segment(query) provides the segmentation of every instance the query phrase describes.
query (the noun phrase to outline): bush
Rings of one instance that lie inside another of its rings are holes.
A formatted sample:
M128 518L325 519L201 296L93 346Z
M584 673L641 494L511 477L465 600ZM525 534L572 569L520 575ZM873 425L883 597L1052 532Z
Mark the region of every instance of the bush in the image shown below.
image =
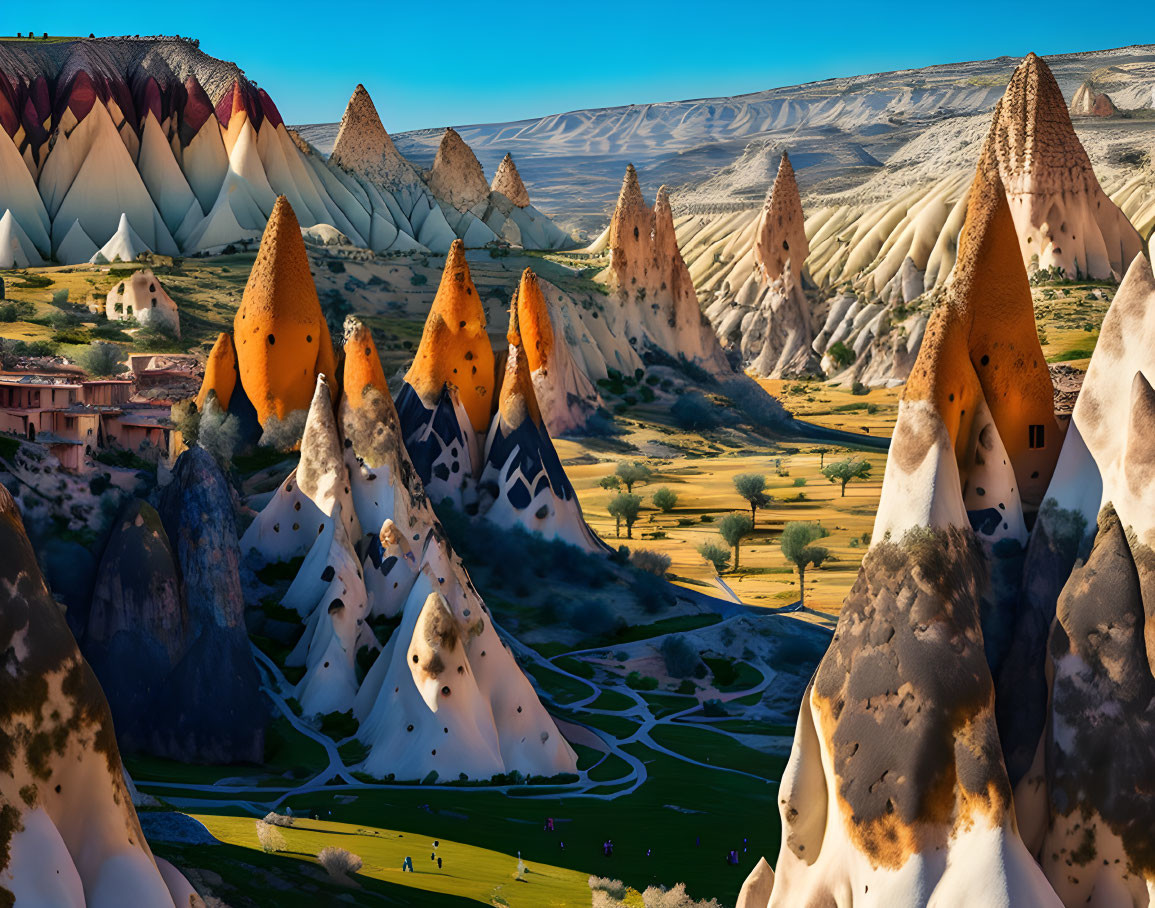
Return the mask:
M848 347L841 340L832 345L827 349L826 353L836 365L841 368L845 368L853 363L856 359L856 355L852 349Z
M870 389L860 381L856 380L852 383L851 394L857 396L869 395Z
M639 573L631 585L631 589L638 603L647 614L655 614L668 608L673 602L672 588L665 580L658 576L646 573Z
M698 553L707 561L711 563L719 574L722 573L728 569L731 555L731 551L728 547L711 542L701 544L698 548Z
M643 676L637 671L631 671L626 679L627 686L634 690L645 691L649 691L656 690L659 685L657 679L650 676Z
M639 549L631 552L630 562L637 569L662 578L669 569L671 562L670 556L651 550Z
M287 850L287 844L283 835L277 827L262 820L256 820L256 832L259 844L265 853L273 853Z
M678 398L671 408L670 412L675 424L684 429L701 431L715 428L722 422L717 407L702 393L693 391Z
M655 491L652 497L652 503L664 513L669 513L676 505L678 498L676 493L666 487L661 487Z
M697 650L683 635L666 637L660 648L667 672L672 678L686 679L690 678L702 663Z
M569 618L570 626L583 633L592 636L600 636L610 633L616 629L620 620L604 601L596 599L576 606L571 612Z
M123 349L116 345L101 341L92 344L78 355L79 364L90 374L101 377L118 375L123 371L124 353Z
M331 846L327 846L317 856L318 860L333 880L346 885L353 885L354 881L348 875L359 871L363 865L362 858L344 849Z
M285 827L292 827L295 822L295 818L291 816L278 814L274 812L270 812L264 817L263 822L270 825Z
M796 477L793 481L793 487L802 487L806 485L807 480L803 477Z
M427 285L428 279L426 275L419 273L415 273L410 276L410 284L415 287Z

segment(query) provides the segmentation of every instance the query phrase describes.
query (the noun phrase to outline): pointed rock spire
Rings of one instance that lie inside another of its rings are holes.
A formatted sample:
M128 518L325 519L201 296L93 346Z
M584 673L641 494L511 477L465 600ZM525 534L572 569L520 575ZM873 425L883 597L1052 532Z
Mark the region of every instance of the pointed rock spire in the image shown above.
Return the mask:
M1072 117L1108 117L1117 115L1119 111L1108 94L1096 91L1092 82L1085 80L1075 92L1070 105L1070 113Z
M524 347L529 367L532 372L549 369L555 342L554 331L547 305L542 293L537 276L531 269L525 268L514 298L517 304L516 313L519 334ZM511 327L513 317L511 312Z
M1067 277L1120 278L1143 245L1136 231L1099 185L1086 152L1074 131L1063 95L1049 68L1039 57L1030 53L1015 71L997 108L982 154L996 164L1007 193L1025 261L1036 263L1038 268L1060 267Z
M468 211L487 199L490 191L481 166L473 152L454 129L447 128L438 149L433 165L429 181L429 187L435 197L448 203L459 210Z
M318 373L332 377L335 372L335 359L328 327L321 311L298 221L286 197L280 196L270 216L234 322L234 340L241 382L264 426L271 416L283 421L289 414L309 407Z
M796 280L800 278L803 264L810 251L804 228L804 217L795 176L787 153L783 152L776 178L767 196L756 228L755 241L755 259L764 281L774 281L783 275L789 265Z
M528 418L536 425L541 425L541 416L531 377L531 370L519 326L519 310L518 291L515 290L511 301L509 327L506 335L509 346L504 375L501 383L498 407L498 413L510 429L516 429Z
M530 198L511 154L507 153L502 160L498 168L491 185L492 191L501 193L521 209L530 205Z
M383 125L370 95L362 84L358 84L348 103L342 118L335 143L329 158L330 162L348 171L385 186L394 186L400 182L410 182L417 178L413 169L398 151Z
M495 362L492 346L487 333L484 308L471 278L462 240L455 240L448 254L440 284L425 324L423 335L412 365L405 378L427 407L433 408L447 383L455 386L474 430L482 434L488 427L494 404Z

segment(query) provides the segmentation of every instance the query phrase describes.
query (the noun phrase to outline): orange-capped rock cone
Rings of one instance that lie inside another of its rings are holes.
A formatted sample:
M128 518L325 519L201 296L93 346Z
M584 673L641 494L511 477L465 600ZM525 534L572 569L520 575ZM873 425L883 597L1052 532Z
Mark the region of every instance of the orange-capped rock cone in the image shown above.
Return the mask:
M210 390L214 391L222 410L227 411L237 381L237 360L232 338L227 332L221 332L207 359L201 388L196 398L197 410L203 412L205 401Z
M252 402L262 425L272 416L283 419L297 410L308 410L318 374L327 375L333 391L332 377L335 373L335 358L329 331L321 311L298 221L288 201L281 195L270 216L240 306L235 316L233 337L241 383Z
M804 227L804 217L795 175L787 153L783 152L775 180L767 197L758 222L755 243L755 259L764 280L776 280L784 274L790 262L795 279L799 276L804 262L810 251Z
M549 368L554 343L554 331L546 303L540 288L536 274L527 267L523 272L519 286L515 294L516 314L522 346L531 372ZM511 329L513 323L511 311Z
M446 384L456 385L463 406L475 431L483 434L487 429L493 412L495 384L495 358L487 331L484 309L470 275L462 240L454 241L448 254L441 281L430 311L414 361L405 379L429 409L434 408Z
M504 195L512 202L520 208L524 208L530 205L530 198L512 156L507 153L502 160L497 170L491 185L491 189Z
M388 388L380 358L370 329L358 319L350 317L346 322L344 350L343 399L356 407L363 403L367 391L373 390L387 396Z
M506 424L513 429L518 428L528 415L535 425L541 425L541 415L532 381L531 368L519 326L519 291L515 290L511 303L509 328L507 332L509 348L499 395L498 411Z
M903 397L907 401L928 400L939 413L949 433L960 465L973 460L971 445L981 404L985 404L1010 459L1025 512L1038 509L1057 460L1062 433L1054 414L1053 386L1038 338L1031 295L1007 199L993 161L984 152L970 192L953 281L948 290L947 302L933 313Z

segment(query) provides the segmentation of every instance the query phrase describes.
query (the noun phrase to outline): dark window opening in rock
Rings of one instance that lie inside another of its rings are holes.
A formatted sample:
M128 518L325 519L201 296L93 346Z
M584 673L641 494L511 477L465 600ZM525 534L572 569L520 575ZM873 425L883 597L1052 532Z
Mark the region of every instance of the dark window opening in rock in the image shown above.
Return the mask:
M1045 446L1045 442L1044 425L1029 425L1029 447L1033 449L1041 448Z

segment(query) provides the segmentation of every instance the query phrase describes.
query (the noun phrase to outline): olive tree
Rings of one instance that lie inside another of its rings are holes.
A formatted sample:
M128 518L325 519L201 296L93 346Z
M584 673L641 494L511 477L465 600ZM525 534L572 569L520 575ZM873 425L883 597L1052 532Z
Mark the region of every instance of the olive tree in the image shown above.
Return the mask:
M829 531L816 522L795 521L786 523L780 538L781 551L788 561L793 563L798 572L800 587L800 601L804 602L804 583L805 571L808 566L820 567L830 556L829 549L811 544L819 539L829 536Z
M718 523L719 532L728 545L734 549L734 570L738 570L740 565L740 542L753 531L753 520L744 513L733 512L724 516Z
M841 496L844 497L846 485L853 480L869 480L872 466L865 458L847 458L826 466L821 469L822 474L832 483L841 483Z
M632 528L638 517L643 500L638 496L626 492L617 494L610 502L608 508L610 515L616 518L616 535L620 537L621 522L625 522L627 529L627 538L632 538Z
M748 502L751 510L751 523L756 522L756 510L760 507L765 507L773 500L765 491L767 479L764 474L752 473L744 473L736 476L733 481L738 494Z
M653 476L653 471L647 466L640 462L627 463L623 462L618 464L615 473L617 477L626 488L627 493L632 493L634 484L649 482Z

